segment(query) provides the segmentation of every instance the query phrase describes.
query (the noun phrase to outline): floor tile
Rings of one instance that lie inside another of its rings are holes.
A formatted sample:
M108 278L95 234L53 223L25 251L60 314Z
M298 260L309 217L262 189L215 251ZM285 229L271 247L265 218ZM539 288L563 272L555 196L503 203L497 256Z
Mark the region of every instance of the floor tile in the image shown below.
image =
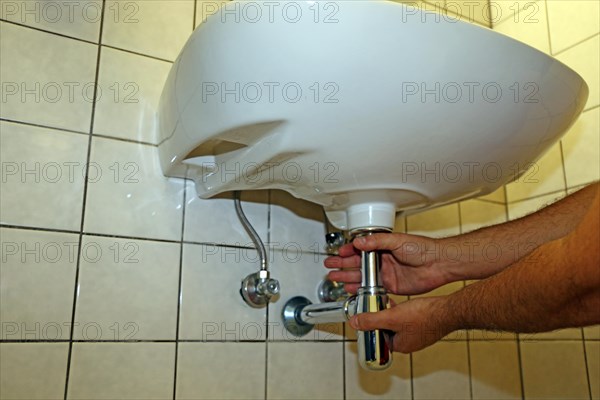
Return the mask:
M21 399L25 400L42 399L62 399L64 394L68 352L68 343L0 343L0 399Z
M180 338L211 341L265 340L266 336L266 308L252 308L244 302L239 292L242 279L258 270L260 266L257 251L253 249L230 248L207 245L184 245L180 327Z
M106 340L175 339L178 293L180 244L89 236L85 236L82 243L75 332L74 339L91 340Z
M173 394L173 388L175 349L175 343L74 343L73 348L68 393L68 399L81 400L113 399L117 400L136 399L171 399Z
M69 339L74 295L78 240L78 235L72 234L1 228L0 230L2 239L2 263L0 267L0 319L2 327L1 339L16 340L42 340Z
M567 342L555 341L548 342L539 341L535 342L521 342L521 352L525 397L529 399L587 399L589 394L585 366L583 345L581 341L571 341Z
M265 393L265 371L266 345L262 343L179 343L176 400L198 400L202 399L219 400L264 399Z
M236 246L255 247L255 246L236 213L233 198L231 193L222 194L210 199L202 199L197 196L194 182L188 181L186 185L186 210L184 239L188 241L219 244ZM268 239L268 214L269 210L268 199L268 191L245 191L241 192L242 208L244 213L266 246Z
M105 5L107 13L105 17L103 37L103 43L112 46L168 60L174 61L188 38L192 32L193 24L193 1L186 0L182 1L171 1L157 0L155 1L107 1Z
M466 342L448 342L442 341L413 354L413 387L415 400L424 399L430 400L439 399L447 400L452 399L463 400L470 397L467 346Z
M0 151L2 160L3 180L0 195L0 220L5 224L76 231L80 229L88 137L83 135L1 121L0 126L0 136L2 143Z
M172 64L165 62L109 48L103 48L101 56L98 85L103 94L97 100L93 133L149 143L158 144L157 119L158 103L163 87Z
M517 345L516 341L496 341L494 342L470 342L470 357L472 376L472 382L473 398L482 400L521 399L521 386Z
M0 62L0 78L3 88L2 107L0 113L2 118L79 131L89 132L92 108L97 46L79 41L42 32L0 21L0 51L2 55Z
M334 400L343 398L342 361L343 343L333 343L299 342L283 343L269 343L268 349L267 399L288 399L292 400L311 399Z
M178 179L164 177L159 165L157 147L123 142L110 139L94 138L92 142L91 161L88 183L85 222L84 228L86 232L171 240L180 240L181 236L182 213L184 182Z
M345 343L346 399L351 400L382 399L407 399L411 398L410 365L410 360L408 355L397 353L393 353L393 362L391 367L384 371L368 371L360 367L357 357L357 343Z
M0 5L0 18L17 23L52 32L94 42L98 41L100 25L102 14L102 1L92 1L84 0L75 2L45 1L4 1Z

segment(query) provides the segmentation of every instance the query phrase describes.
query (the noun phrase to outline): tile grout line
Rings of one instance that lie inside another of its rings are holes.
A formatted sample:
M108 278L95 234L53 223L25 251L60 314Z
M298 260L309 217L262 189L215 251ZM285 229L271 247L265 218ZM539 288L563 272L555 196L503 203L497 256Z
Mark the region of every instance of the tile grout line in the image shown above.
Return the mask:
M585 332L583 328L581 328L581 332L582 338L581 340L583 348L584 364L586 372L588 395L590 400L593 400L590 375L587 358L587 347L585 337Z
M34 127L43 129L54 130L65 133L71 133L81 135L89 135L89 133L81 131L74 130L47 125L40 124L17 120L13 120L5 118L0 118L0 121L6 122L18 125L22 125ZM92 133L92 136L95 137L124 142L154 147L158 147L159 145L148 142L133 140L134 139L123 138L101 134L96 133Z
M28 25L0 18L0 21L13 25L32 30L48 34L55 36L97 46L97 45L115 50L121 51L132 54L172 64L174 63L174 61L155 56L148 54L142 53L127 49L101 43L100 36L98 42L96 42L60 33L47 30L41 28ZM101 20L101 25L103 22Z
M600 35L600 32L598 32L581 40L575 43L570 45L565 48L560 50L553 54L552 53L553 58L565 52L570 50L583 43L594 38L599 35Z
M545 14L547 25L547 35L550 55L553 55L552 44L550 30L550 22L548 8L548 4L547 0L542 0L544 1L545 9Z
M114 50L120 51L131 54L136 55L147 58L153 59L153 60L165 62L170 64L174 64L174 61L155 56L143 53L142 53L132 50L122 48L106 44L101 44L102 47L108 48Z
M179 240L144 237L100 233L94 232L82 232L71 230L56 228L48 228L16 225L0 223L0 228L11 229L46 232L51 233L80 234L84 236L133 240L178 244L182 242ZM187 240L183 240L183 244L189 244L203 246L212 246L221 248L225 248L245 250L256 250L255 247L223 243L199 242ZM315 253L311 251L302 249L302 254L311 255L321 255L326 256L326 253ZM281 252L286 249L281 248L268 248L272 252Z
M1 18L0 17L0 21L9 24L36 31L64 38L69 39L88 44L95 45L95 46L100 43L92 41L73 36L67 35L61 33L55 32L37 27L32 26L17 22ZM102 19L99 25L102 25ZM103 1L104 6L104 0ZM100 35L99 38L100 40Z
M411 400L415 400L414 385L414 380L413 361L413 353L409 353L409 364L410 380L410 384Z
M343 396L343 400L347 400L347 391L346 384L347 380L346 373L346 349L345 324L343 324L342 327L342 331L344 335L341 343L342 345L342 382Z
M192 33L195 29L196 25L196 21L197 5L197 0L194 0L193 9L193 14L192 29Z
M521 400L525 400L525 386L523 368L522 359L521 342L519 338L519 334L517 334L516 337L517 352L518 360L518 366L520 382Z
M265 352L264 381L264 399L268 400L268 378L269 344L269 322L270 312L269 314L270 306L270 301L267 304L265 315L265 323L267 328L265 334ZM267 214L267 243L270 243L271 233L271 201L272 191L268 189L267 196L267 201L268 205ZM269 257L269 253L267 253L267 257Z
M81 263L81 251L83 238L88 184L88 175L91 156L91 152L94 122L95 116L97 98L98 82L100 69L101 53L102 48L101 44L103 32L104 19L106 6L106 0L102 0L102 8L100 21L96 60L96 67L94 79L93 101L91 111L90 126L87 147L85 175L83 190L82 209L78 242L77 258L75 274L75 282L73 296L73 303L72 307L70 332L65 380L64 395L64 400L68 399L68 392L72 358L76 310L78 293L79 279Z
M184 181L183 188L183 198L181 231L181 235L179 259L179 273L178 282L177 299L176 297L177 305L176 330L175 341L174 367L173 378L173 400L177 399L176 398L178 363L178 358L179 338L180 332L181 310L182 288L183 254L184 256L184 242L183 242L185 227L185 222L187 190L187 182ZM187 169L185 174L187 177Z
M465 341L466 342L467 358L468 375L469 391L469 396L471 400L473 400L473 394L472 373L471 356L470 339L468 329L467 331ZM458 203L458 211L459 233L461 235L464 233L462 217L462 210L461 203ZM463 280L463 290L467 286L466 281L467 280Z

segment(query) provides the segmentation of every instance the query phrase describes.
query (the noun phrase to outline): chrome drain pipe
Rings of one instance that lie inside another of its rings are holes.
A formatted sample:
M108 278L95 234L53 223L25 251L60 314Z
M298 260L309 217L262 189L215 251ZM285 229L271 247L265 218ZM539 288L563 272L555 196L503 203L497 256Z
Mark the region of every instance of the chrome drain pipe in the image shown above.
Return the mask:
M304 297L299 296L288 300L283 309L282 314L284 325L289 332L297 336L302 336L310 332L315 324L347 321L353 314L382 311L389 306L387 293L381 282L380 272L381 264L381 253L376 251L361 252L362 281L356 296L352 296L344 301L328 303L314 304ZM360 365L364 368L370 370L383 370L389 367L392 362L391 338L385 330L373 330L371 331L358 331L358 356ZM369 235L378 232L389 232L389 230L373 229L350 232L355 237Z

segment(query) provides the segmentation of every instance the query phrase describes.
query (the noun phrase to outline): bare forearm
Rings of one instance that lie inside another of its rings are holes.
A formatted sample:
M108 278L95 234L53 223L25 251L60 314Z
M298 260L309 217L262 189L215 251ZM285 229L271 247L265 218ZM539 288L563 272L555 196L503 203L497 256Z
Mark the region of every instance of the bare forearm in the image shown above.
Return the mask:
M505 223L480 229L457 237L442 239L441 245L460 245L460 260L453 260L447 259L445 266L457 280L486 278L499 272L508 266L529 255L541 245L564 237L574 230L581 222L593 201L598 188L597 182L561 200L527 216Z
M593 197L575 229L568 235L540 246L529 255L498 274L488 279L475 283L456 293L447 297L446 306L449 318L457 323L457 328L499 329L520 332L538 332L573 326L582 326L600 322L600 253L599 214L600 204L596 187Z

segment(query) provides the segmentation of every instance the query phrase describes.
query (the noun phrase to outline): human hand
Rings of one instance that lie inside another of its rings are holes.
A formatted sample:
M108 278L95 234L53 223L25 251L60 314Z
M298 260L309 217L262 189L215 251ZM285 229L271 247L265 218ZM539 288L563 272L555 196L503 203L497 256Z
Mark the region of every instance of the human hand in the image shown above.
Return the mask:
M397 352L408 353L420 350L433 344L450 333L460 328L457 321L453 319L452 312L446 306L446 296L430 297L418 298L400 303L388 309L378 312L357 314L349 319L350 326L356 330L365 331L380 329L395 331L392 341L392 350Z
M346 284L344 288L350 293L356 293L361 281L361 260L360 251L384 250L382 256L381 277L384 286L390 293L404 295L408 295L424 293L457 279L445 265L437 253L439 247L439 240L416 235L393 233L379 233L356 238L352 243L342 246L339 250L339 256L332 256L325 259L324 263L327 268L342 269L338 271L331 271L328 275L329 279Z

